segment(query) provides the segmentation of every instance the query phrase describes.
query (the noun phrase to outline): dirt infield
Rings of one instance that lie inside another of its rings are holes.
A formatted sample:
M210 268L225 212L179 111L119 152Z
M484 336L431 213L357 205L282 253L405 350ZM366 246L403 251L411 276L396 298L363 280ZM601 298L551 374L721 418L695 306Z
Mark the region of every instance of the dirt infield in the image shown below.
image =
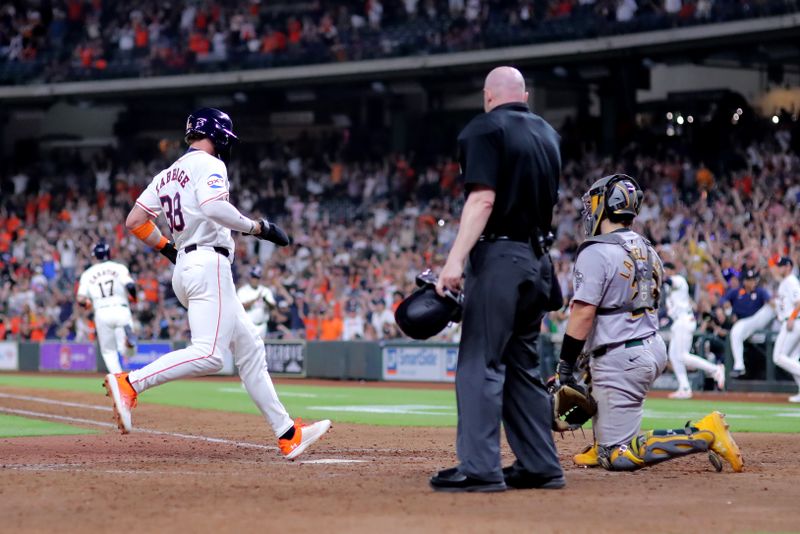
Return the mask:
M340 424L302 460L309 461L357 461L353 463L289 463L278 456L266 425L257 416L156 406L145 403L134 412L136 427L150 431L121 436L109 427L98 427L100 435L0 440L0 515L3 532L51 531L68 532L107 531L117 527L131 532L174 531L179 527L186 532L380 532L501 532L638 531L659 532L708 531L719 532L796 531L800 445L798 435L737 434L745 456L746 473L714 472L704 454L680 459L634 473L616 473L572 467L570 457L588 440L578 435L557 440L569 484L561 491L510 491L500 494L467 495L435 494L428 489L427 478L436 470L454 465L454 429L378 427ZM3 398L1 407L109 423L110 411ZM3 387L3 392L92 405L107 405L107 398L97 395ZM214 442L202 438L223 438L226 442Z

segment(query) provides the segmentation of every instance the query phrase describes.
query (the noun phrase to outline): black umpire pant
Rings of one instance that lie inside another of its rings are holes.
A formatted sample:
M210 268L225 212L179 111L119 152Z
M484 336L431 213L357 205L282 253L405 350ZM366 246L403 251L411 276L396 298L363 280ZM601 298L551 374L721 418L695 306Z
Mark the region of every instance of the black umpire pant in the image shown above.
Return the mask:
M463 321L456 378L456 388L458 412L457 449L461 472L471 477L494 482L503 480L500 452L500 425L502 419L509 444L517 459L517 467L540 477L555 477L563 474L551 431L552 415L552 402L540 373L536 344L544 314L543 308L546 297L542 292L540 280L540 262L528 243L509 241L479 241L471 252L465 274Z

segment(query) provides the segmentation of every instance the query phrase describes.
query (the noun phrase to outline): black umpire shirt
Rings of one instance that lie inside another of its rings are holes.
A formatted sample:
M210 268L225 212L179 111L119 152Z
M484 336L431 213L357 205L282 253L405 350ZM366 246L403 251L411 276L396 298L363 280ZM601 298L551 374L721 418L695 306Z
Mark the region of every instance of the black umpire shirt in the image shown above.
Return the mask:
M553 208L557 200L558 187L561 165L558 134L545 120L533 113L525 103L507 103L476 117L463 129L458 138L461 168L467 195L475 185L487 186L496 192L495 204L483 234L487 236L507 236L517 240L527 240L537 228L545 235L550 230Z

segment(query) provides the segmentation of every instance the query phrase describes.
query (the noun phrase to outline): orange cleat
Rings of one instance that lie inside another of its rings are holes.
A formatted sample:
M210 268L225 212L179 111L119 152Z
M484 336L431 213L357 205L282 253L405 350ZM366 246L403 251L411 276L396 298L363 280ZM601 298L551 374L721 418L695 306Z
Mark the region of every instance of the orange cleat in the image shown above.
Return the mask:
M302 424L301 419L297 419L294 424L295 432L292 439L279 439L279 448L281 453L286 459L291 460L295 459L307 449L311 445L321 438L331 427L331 420L323 420L312 424L306 425Z
M131 412L137 403L137 393L128 380L128 373L119 373L117 374L107 374L104 382L104 386L107 391L107 395L112 399L113 403L114 418L122 434L126 434L130 432L132 428L132 417Z

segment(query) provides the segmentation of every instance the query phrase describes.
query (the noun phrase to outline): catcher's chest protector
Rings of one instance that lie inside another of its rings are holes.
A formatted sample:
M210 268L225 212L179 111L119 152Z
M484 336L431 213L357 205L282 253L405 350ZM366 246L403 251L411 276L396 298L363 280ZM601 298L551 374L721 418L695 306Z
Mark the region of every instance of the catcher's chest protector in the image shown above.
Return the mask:
M588 238L579 246L577 254L589 246L598 243L614 244L622 247L626 252L633 267L633 280L631 281L630 298L626 304L616 308L598 308L597 314L602 315L629 313L638 314L658 308L660 293L660 273L657 262L657 255L647 240L639 235L646 251L646 256L641 249L627 240L618 233L610 233L595 236Z

